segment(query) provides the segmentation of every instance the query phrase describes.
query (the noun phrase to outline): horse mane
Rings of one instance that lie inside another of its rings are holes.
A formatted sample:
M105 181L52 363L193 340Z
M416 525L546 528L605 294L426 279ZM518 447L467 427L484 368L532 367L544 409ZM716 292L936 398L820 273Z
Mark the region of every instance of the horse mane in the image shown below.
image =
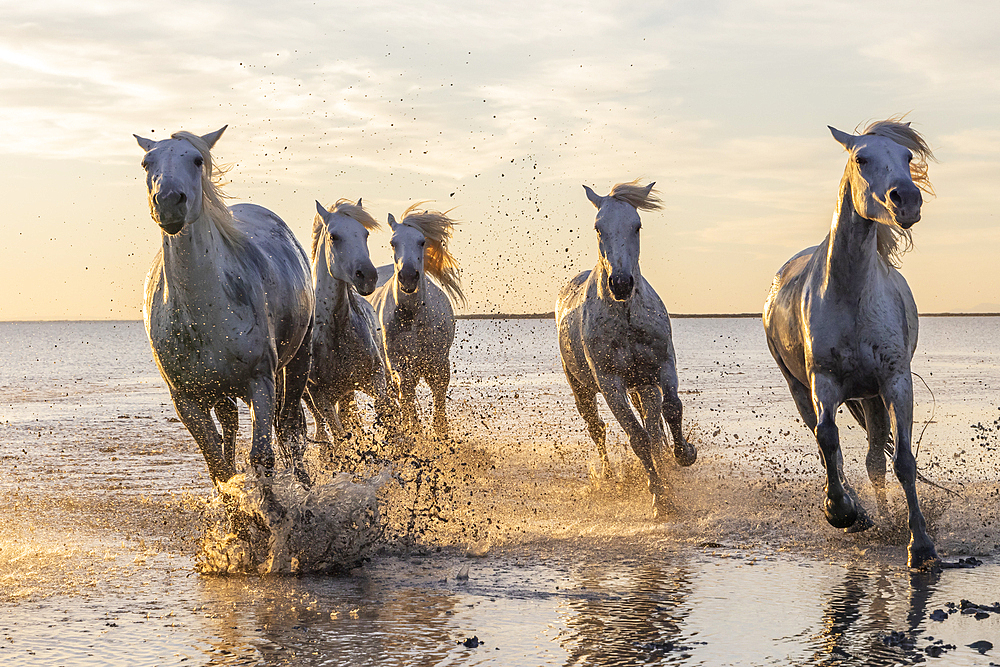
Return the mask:
M450 211L442 212L417 209L427 201L413 203L404 212L400 224L404 224L419 230L426 238L424 266L426 272L436 279L453 300L464 306L467 302L461 286L459 264L448 248L448 244L456 222L447 216Z
M333 214L343 214L355 220L368 230L373 231L380 229L380 224L360 205L345 198L341 198L333 205L326 210ZM321 241L327 233L327 229L322 217L317 213L314 218L312 234L311 259L316 259Z
M872 122L864 130L862 134L884 137L910 150L915 155L910 164L911 179L918 188L929 195L935 194L928 176L928 161L934 159L933 153L923 137L906 122L902 122L905 115L900 114L881 121ZM911 231L903 229L894 224L879 224L877 230L877 248L881 257L890 265L898 268L903 254L912 249L913 245Z
M216 225L224 241L235 247L244 247L248 240L246 235L239 227L225 201L230 197L223 192L224 178L231 166L218 166L212 159L209 145L199 136L183 130L170 135L172 139L183 139L190 143L201 155L203 159L202 177L201 181L203 197L202 209Z
M615 184L608 196L631 205L638 210L658 210L662 208L662 200L660 199L656 190L652 189L647 190L647 186L640 186L638 178L630 182Z

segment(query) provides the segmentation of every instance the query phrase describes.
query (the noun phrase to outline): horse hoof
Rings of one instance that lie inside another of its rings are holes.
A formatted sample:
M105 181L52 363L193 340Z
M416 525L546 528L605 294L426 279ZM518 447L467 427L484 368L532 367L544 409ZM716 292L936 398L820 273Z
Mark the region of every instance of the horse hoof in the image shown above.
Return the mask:
M858 513L856 505L850 497L845 494L839 503L828 497L825 502L824 513L829 524L836 528L846 529L854 525L858 518Z
M690 443L686 443L680 447L675 447L674 452L675 459L678 464L683 467L686 467L694 464L697 459L697 451L695 446Z
M869 515L863 509L858 512L857 518L853 524L843 530L846 533L856 533L863 532L875 526L875 523Z
M920 547L914 546L912 539L908 549L908 559L907 563L908 567L918 569L928 569L940 563L940 560L932 543L928 542Z

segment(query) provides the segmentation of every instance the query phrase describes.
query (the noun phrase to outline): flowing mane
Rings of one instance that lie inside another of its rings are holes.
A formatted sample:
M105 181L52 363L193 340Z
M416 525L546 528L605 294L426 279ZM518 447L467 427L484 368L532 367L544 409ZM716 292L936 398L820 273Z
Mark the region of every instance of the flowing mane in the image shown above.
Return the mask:
M380 229L380 225L361 205L360 200L356 203L342 197L332 206L327 209L332 214L343 214L357 221L369 231L374 231ZM311 260L315 260L318 252L320 243L327 231L322 217L317 213L314 218L312 233Z
M934 195L934 191L928 177L928 161L934 159L932 151L922 136L907 123L902 121L903 115L897 115L885 120L872 122L865 129L862 134L877 136L889 139L911 151L915 157L910 164L911 179L918 188L929 195ZM879 224L877 231L877 248L880 255L890 266L899 267L902 255L913 248L911 231L903 229L893 224Z
M428 210L417 210L424 202L418 202L413 204L404 211L400 224L405 224L418 230L424 235L427 241L424 264L425 270L436 279L453 300L464 306L466 301L460 282L459 264L449 250L448 245L456 222L448 217L446 213Z
M171 139L183 139L190 143L201 155L203 159L202 180L202 188L203 198L202 209L216 225L223 239L231 245L237 247L244 247L247 243L247 236L239 227L225 201L229 197L222 191L225 175L229 168L216 165L212 159L209 146L200 136L184 131L180 131L171 135Z
M630 182L615 184L608 196L631 205L638 210L658 210L662 208L662 202L655 190L651 189L647 190L647 186L640 186L638 178Z

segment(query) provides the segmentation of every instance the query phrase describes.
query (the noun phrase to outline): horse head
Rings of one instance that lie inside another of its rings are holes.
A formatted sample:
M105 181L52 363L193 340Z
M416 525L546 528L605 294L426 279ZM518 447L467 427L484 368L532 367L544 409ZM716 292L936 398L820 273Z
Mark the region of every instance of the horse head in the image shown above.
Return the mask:
M326 246L327 268L331 276L354 286L361 295L369 295L374 291L377 281L377 271L371 260L367 243L370 229L377 228L377 223L362 209L360 198L356 204L342 199L329 209L325 209L317 200L317 224L322 224L325 229L324 242Z
M394 216L390 213L387 218L392 232L390 243L393 250L396 276L401 290L408 294L414 294L418 289L424 269L426 238L421 231L412 226L396 222Z
M893 137L870 133L854 136L829 126L834 137L851 155L845 170L844 180L850 183L854 209L864 218L906 230L921 219L922 191L914 182L911 166L916 151L921 160L926 156L918 154L927 147L922 144L914 150L896 141ZM909 128L909 123L897 123L900 127Z
M642 199L648 198L654 184L643 187L627 184L617 184L610 195L601 197L588 187L584 186L587 197L598 210L595 223L598 239L600 261L607 275L607 288L616 301L626 301L632 296L639 270L640 231L641 225L636 203L624 195L624 187L634 188Z
M176 133L169 139L158 141L135 136L138 143L145 153L141 164L145 171L151 216L164 232L170 235L178 234L185 225L197 219L203 211L203 200L207 186L212 189L212 160L209 152L225 130L226 126L217 131L201 136L183 132Z

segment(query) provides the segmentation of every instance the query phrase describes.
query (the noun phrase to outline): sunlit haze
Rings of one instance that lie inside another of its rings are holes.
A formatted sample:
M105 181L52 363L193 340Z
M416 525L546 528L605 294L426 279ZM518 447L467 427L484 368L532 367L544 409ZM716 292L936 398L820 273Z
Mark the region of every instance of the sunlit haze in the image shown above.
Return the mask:
M605 195L615 183L639 178L655 182L666 207L643 214L641 268L672 313L758 313L774 273L790 255L825 238L846 156L826 125L853 132L866 122L905 112L939 158L929 169L937 196L926 201L902 268L922 312L1000 311L995 181L1000 173L1000 6L993 3L680 2L662 3L323 2L68 2L41 0L0 5L0 189L5 210L0 255L0 319L139 319L142 283L161 239L150 218L136 134L160 140L181 129L201 134L229 125L212 154L231 168L227 190L234 202L251 201L276 211L306 246L316 204L359 198L380 223L421 199L461 220L451 248L463 267L469 314L551 312L559 286L597 261L594 213L581 185ZM373 233L369 245L375 264L389 263L388 232Z

